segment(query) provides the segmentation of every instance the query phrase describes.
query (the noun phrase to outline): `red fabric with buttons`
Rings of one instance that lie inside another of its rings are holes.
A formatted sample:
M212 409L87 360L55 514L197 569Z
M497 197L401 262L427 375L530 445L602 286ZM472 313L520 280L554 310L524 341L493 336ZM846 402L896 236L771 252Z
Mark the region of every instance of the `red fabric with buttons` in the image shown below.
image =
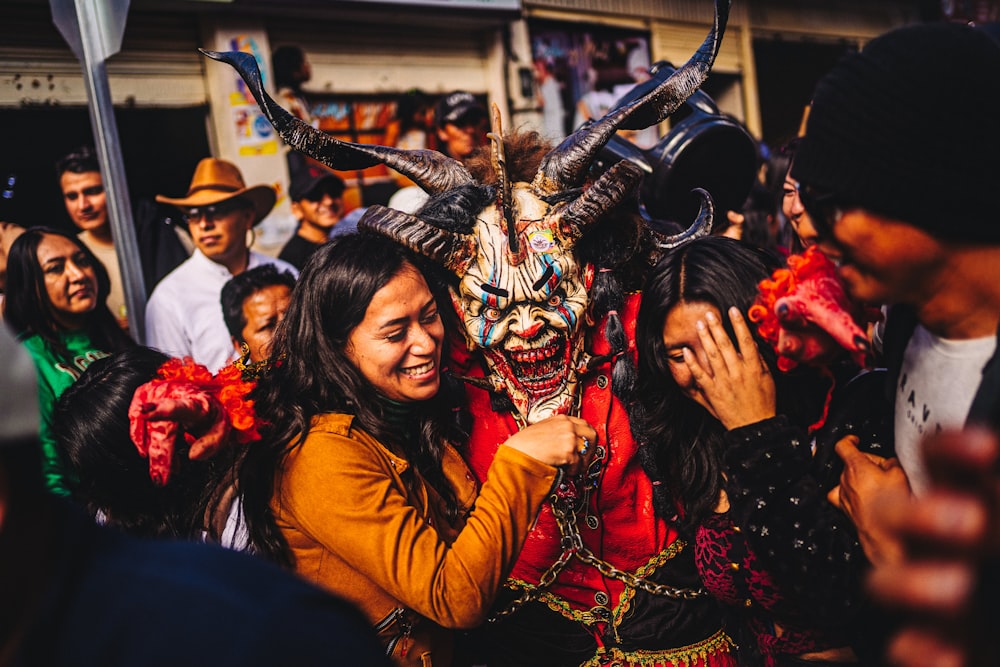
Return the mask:
M582 382L581 416L599 432L599 445L606 453L598 488L590 494L588 511L577 516L583 543L596 555L621 570L635 572L672 543L678 535L653 511L651 482L640 466L625 407L611 394L611 363L604 363ZM488 392L471 386L467 388L470 409L474 417L469 449L469 463L480 480L484 479L492 459L500 444L518 429L511 414L498 414L492 411ZM598 605L594 596L603 593L608 596L610 610L618 606L624 586L619 580L604 577L597 569L573 557L549 590L567 602L573 610L586 611ZM516 562L510 578L535 584L561 554L559 531L550 507L546 503ZM638 293L629 296L620 314L629 342L629 354L635 359L635 321L640 299ZM610 352L602 322L594 328L587 349L597 356ZM597 517L596 528L587 527L587 516ZM482 377L482 370L476 365L467 374Z

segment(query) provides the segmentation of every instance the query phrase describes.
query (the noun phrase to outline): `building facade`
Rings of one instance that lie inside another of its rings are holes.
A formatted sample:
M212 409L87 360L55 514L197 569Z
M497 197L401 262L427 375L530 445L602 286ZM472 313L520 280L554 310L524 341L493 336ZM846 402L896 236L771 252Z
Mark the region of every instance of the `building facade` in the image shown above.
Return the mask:
M132 0L121 49L106 62L132 199L183 193L195 162L209 154L235 161L249 182L274 182L284 193L288 179L279 139L261 119L232 69L203 57L197 48L254 52L270 77L270 52L276 45L293 44L304 49L312 66L312 79L304 86L313 109L328 131L354 141L380 142L400 94L415 87L435 97L462 88L499 107L509 127L533 127L553 134L570 132L588 113L597 114L636 81L636 72L662 61L679 65L698 47L713 20L710 0L357 0L348 3L312 0L210 0L175 2ZM892 27L931 17L911 2L735 0L721 51L705 90L723 112L742 122L754 137L774 146L793 137L815 80L845 52ZM86 93L79 63L53 25L50 4L44 0L5 0L4 36L0 44L0 121L9 134L0 169L18 175L17 198L32 201L30 224L67 223L55 187L52 165L61 154L91 140ZM390 190L378 186L392 177L377 170L343 176L358 186L355 204L384 201ZM287 201L281 201L260 242L273 245L289 232ZM665 125L634 141L653 141L669 129Z

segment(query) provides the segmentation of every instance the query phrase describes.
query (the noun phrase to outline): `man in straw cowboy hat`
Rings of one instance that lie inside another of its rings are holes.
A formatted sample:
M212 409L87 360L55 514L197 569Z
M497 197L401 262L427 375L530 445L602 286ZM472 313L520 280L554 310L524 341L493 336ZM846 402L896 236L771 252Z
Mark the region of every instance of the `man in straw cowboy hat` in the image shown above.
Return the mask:
M269 185L246 186L238 168L232 163L214 158L205 158L197 165L186 197L174 198L158 195L157 201L175 206L181 211L196 248L191 257L166 276L155 288L148 302L146 313L146 330L149 345L173 356L189 356L214 372L233 360L233 350L220 305L220 290L229 279L247 269L270 263L297 276L297 270L286 262L249 250L246 235L270 212L276 200L274 188Z

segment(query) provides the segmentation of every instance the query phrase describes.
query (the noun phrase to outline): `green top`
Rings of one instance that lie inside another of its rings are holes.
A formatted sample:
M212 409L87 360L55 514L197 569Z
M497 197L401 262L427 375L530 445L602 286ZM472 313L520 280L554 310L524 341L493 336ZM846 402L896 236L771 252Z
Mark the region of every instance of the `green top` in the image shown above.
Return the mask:
M64 391L79 378L82 373L93 360L109 356L106 352L95 349L87 333L80 331L61 332L60 337L69 352L65 357L57 356L47 343L38 335L31 335L22 341L32 357L37 369L40 419L40 438L43 456L43 472L47 487L58 495L70 495L66 484L68 473L52 432L52 421L55 404Z
M396 433L401 436L407 443L414 444L419 443L420 433L418 414L415 403L397 401L389 398L376 391L376 399L383 408L383 415L388 424L394 428Z

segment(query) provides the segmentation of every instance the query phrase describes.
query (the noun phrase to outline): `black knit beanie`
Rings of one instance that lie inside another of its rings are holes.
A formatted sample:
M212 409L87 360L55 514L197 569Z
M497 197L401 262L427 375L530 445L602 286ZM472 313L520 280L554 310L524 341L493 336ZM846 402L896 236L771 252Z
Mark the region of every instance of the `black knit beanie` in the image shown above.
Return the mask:
M929 23L893 30L871 41L861 52L847 57L818 83L804 134L794 158L791 177L822 192L832 192L838 201L911 224L939 238L953 241L1000 243L1000 45L981 31L963 24Z

